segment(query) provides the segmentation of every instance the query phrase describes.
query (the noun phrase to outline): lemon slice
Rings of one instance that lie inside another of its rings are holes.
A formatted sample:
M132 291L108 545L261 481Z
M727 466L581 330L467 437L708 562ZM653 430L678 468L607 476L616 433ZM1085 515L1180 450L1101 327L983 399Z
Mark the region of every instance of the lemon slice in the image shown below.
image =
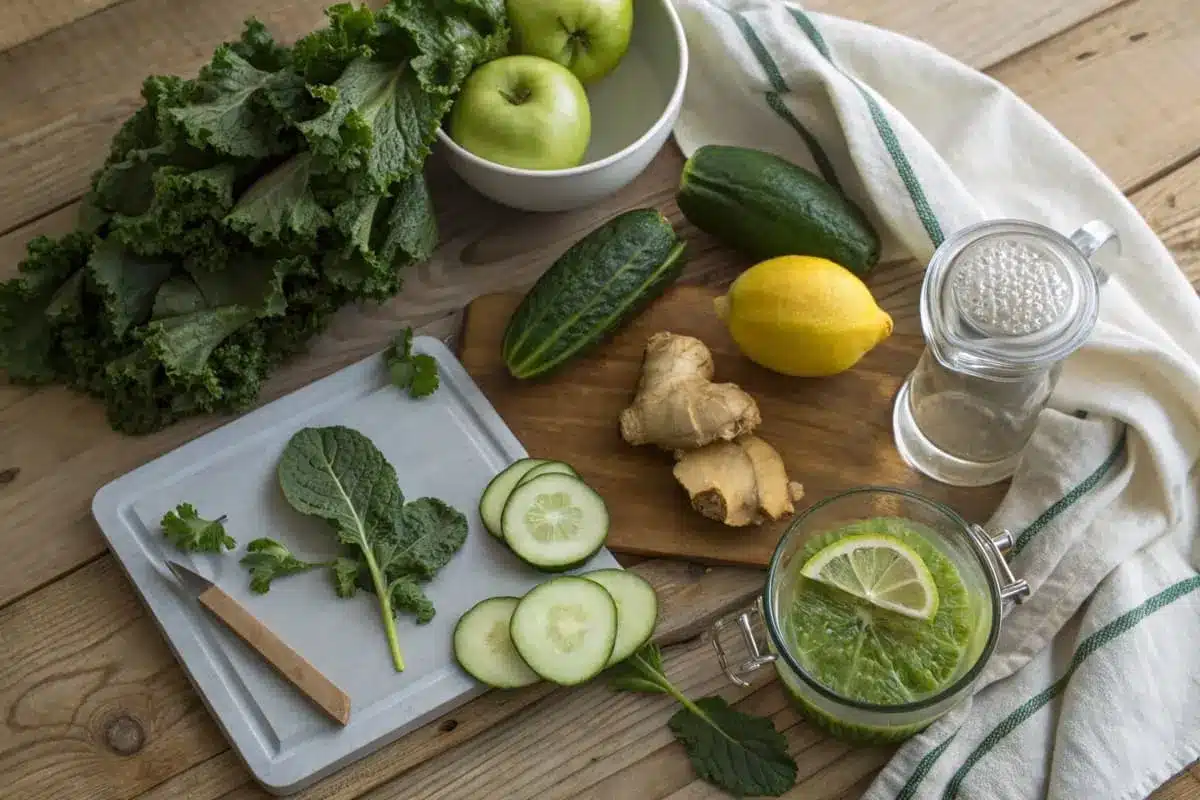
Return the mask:
M896 538L882 535L852 535L838 540L821 549L804 564L801 573L805 577L837 588L877 606L915 619L930 620L936 614L939 603L939 594L934 577L918 553Z

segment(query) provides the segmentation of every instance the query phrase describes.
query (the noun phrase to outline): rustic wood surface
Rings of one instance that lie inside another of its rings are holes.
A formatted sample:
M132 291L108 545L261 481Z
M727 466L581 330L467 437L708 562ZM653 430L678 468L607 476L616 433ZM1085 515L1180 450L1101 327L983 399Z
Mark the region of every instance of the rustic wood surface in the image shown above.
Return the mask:
M264 798L230 750L111 557L88 514L91 495L105 482L223 422L192 420L155 436L133 439L110 433L96 404L60 391L0 387L0 700L0 796L35 800ZM807 7L873 23L923 39L1009 85L1093 158L1130 196L1194 282L1200 281L1200 97L1200 6L1193 0L956 0L816 0ZM0 10L0 277L10 277L29 237L68 228L75 204L117 125L137 106L141 80L152 72L193 73L219 42L237 34L244 16L256 15L287 40L320 23L322 1L294 0L9 0ZM576 690L491 693L311 788L303 798L457 798L472 797L695 798L712 796L664 728L671 707L663 700L616 696L597 686ZM265 402L378 350L399 324L413 323L444 337L457 333L460 310L476 295L526 287L568 243L616 211L643 205L659 206L693 242L689 282L721 285L745 265L683 223L670 198L682 158L670 143L643 176L613 198L581 213L531 216L496 207L467 191L435 157L430 166L443 243L433 260L411 273L404 294L383 307L347 310L315 347L269 382ZM650 560L638 566L665 594L668 670L688 692L721 691L743 708L771 715L787 736L802 771L796 798L855 798L889 754L886 750L849 748L819 735L786 707L776 682L731 692L695 635L712 618L747 601L762 578L758 571ZM871 283L903 331L914 320L919 272L910 264L883 267ZM1155 800L1200 800L1200 768L1192 766L1154 794ZM594 729L571 724L579 717L601 720Z
M891 400L922 350L923 342L915 319L907 311L908 298L889 294L884 287L895 282L894 270L884 270L882 278L867 281L888 311L894 303L903 324L849 371L829 378L806 380L790 378L760 368L741 355L712 308L721 290L697 286L676 287L665 294L608 341L552 375L533 381L519 381L508 375L499 354L506 322L522 296L516 292L480 296L467 307L458 350L464 366L532 456L566 459L604 497L621 499L610 504L611 523L607 544L614 552L644 556L681 557L707 563L727 563L766 567L788 520L733 529L698 515L672 475L673 455L651 446L631 447L620 438L616 419L632 398L640 372L645 341L658 330L699 337L713 353L717 382L735 382L755 398L764 421L754 432L779 450L791 478L805 486L800 508L852 487L870 484L906 487L947 503L975 521L984 522L1004 495L1006 483L983 489L955 489L924 478L902 463L891 435Z

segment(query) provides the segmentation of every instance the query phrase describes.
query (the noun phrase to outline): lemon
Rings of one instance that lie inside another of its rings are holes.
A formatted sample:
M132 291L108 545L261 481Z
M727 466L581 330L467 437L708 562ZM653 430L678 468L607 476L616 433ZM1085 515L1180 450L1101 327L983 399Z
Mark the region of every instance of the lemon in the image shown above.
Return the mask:
M727 294L715 300L716 314L726 325L735 343L748 358L766 368L786 375L810 377L834 375L854 366L863 356L892 333L894 321L880 308L863 282L849 270L825 258L802 256L779 256L754 265L735 279Z
M810 579L836 587L873 605L916 619L929 620L937 613L939 602L939 594L935 579L919 554L896 538L884 535L851 535L825 546L804 564L800 573Z

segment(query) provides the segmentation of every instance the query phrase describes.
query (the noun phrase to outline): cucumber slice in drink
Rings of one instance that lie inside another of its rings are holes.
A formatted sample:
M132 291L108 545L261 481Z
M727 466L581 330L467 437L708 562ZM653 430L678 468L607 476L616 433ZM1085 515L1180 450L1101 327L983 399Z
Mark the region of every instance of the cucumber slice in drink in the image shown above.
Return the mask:
M576 471L567 463L560 461L548 461L536 466L530 470L519 480L517 485L525 483L542 474L566 474L576 477L580 477Z
M562 685L579 685L598 675L608 664L617 637L618 621L616 604L609 592L597 582L574 576L560 576L552 579L534 588L521 599L514 610L510 625L511 639L519 655L532 670L546 680Z
M501 525L504 538L510 549L524 562L537 569L548 572L566 571L584 563L603 546L609 527L609 514L604 500L582 480L570 475L548 472L514 488L503 510Z
M501 517L506 502L510 493L520 480L531 470L549 462L545 459L523 458L514 462L493 477L482 494L479 506L479 513L486 528L495 537L502 538Z
M617 606L618 620L617 638L609 662L610 666L626 659L650 640L657 622L658 612L658 602L656 592L649 582L635 573L620 569L606 569L583 573L582 577L600 584L609 592Z
M520 688L537 682L541 679L522 659L513 645L509 631L512 615L519 602L517 597L493 597L480 602L464 613L456 625L453 636L454 657L465 671L483 683L496 688Z

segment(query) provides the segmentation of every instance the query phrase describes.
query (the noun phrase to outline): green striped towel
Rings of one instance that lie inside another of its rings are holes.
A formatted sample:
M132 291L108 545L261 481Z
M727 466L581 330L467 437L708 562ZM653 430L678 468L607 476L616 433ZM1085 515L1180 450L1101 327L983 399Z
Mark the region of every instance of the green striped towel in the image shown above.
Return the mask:
M1122 255L1103 264L1112 276L1103 290L1101 318L1088 344L1068 359L1050 409L1045 411L1009 492L988 527L1009 529L1018 537L1012 564L1032 584L1032 597L1007 615L1000 641L972 699L905 744L866 793L869 798L940 798L1106 800L1142 797L1200 755L1200 576L1197 460L1200 450L1200 300L1139 213L1089 159L1005 87L922 43L863 24L803 10L780 0L675 0L691 49L691 71L675 138L686 155L707 142L767 149L824 175L864 207L885 235L885 257L926 259L949 232L985 218L1014 217L1036 221L1068 234L1089 219L1102 219L1119 230Z

